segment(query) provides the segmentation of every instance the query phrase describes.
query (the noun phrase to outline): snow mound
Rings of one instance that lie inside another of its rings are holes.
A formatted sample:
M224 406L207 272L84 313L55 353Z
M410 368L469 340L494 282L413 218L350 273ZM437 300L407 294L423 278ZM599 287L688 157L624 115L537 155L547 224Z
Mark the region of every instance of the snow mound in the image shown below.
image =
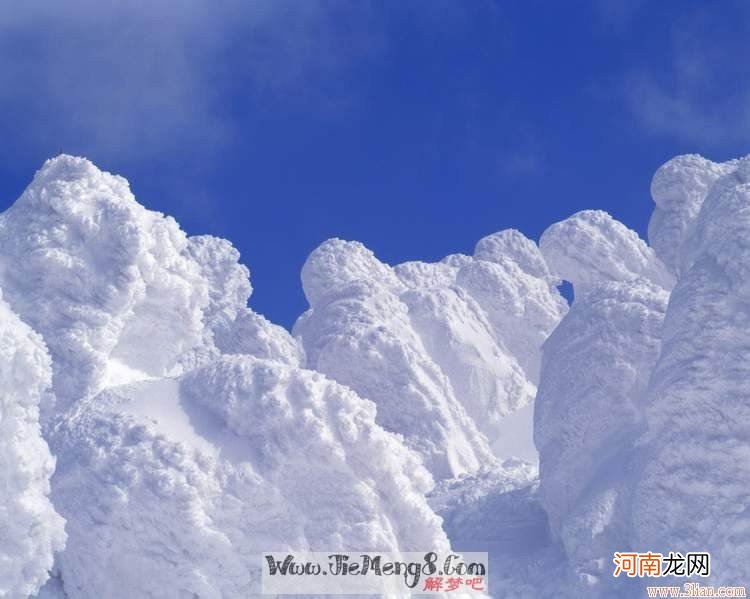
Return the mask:
M413 452L375 423L375 405L320 374L249 356L227 356L176 379L142 382L105 391L77 415L55 447L61 457L54 482L56 506L70 518L68 547L58 561L69 597L240 597L259 593L259 554L264 551L370 548L380 550L448 549L448 541L424 496L432 487L432 479Z
M303 266L301 276L304 293L311 306L319 305L336 298L339 289L356 282L371 280L398 293L402 286L392 269L378 260L371 251L359 242L349 242L339 239L333 238L320 245L308 258Z
M525 273L538 278L553 281L549 268L538 246L520 232L514 229L509 229L492 234L481 239L475 246L474 259L500 263L508 259L516 263Z
M686 202L685 214L691 211L699 193L706 196L679 250L681 276L672 293L663 329L662 351L644 397L647 430L639 445L631 519L634 544L660 550L710 551L712 560L712 584L733 584L746 579L750 557L750 495L747 482L750 478L750 397L747 332L750 325L750 288L747 283L750 272L750 157L718 166L691 156L674 160L660 177L674 181L675 189L667 190L668 181L662 181L661 197L673 197L676 214L679 196ZM727 173L716 178L717 169Z
M39 402L51 383L50 358L40 337L19 320L0 296L0 473L3 483L0 499L0 596L12 598L25 597L37 591L44 583L53 564L53 553L62 550L65 543L64 521L54 509L48 498L50 488L49 481L55 462L41 434L39 422Z

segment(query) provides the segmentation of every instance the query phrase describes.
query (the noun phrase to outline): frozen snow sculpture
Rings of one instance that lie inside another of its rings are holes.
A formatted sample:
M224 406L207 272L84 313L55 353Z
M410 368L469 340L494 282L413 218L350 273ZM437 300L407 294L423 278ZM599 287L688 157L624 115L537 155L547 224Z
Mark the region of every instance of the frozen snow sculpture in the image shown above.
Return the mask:
M598 211L584 211L550 227L542 236L541 247L549 266L574 285L575 300L569 312L544 345L542 374L535 406L535 439L540 455L540 497L549 519L552 532L563 544L580 593L605 597L615 593L611 585L623 586L612 578L612 552L628 548L628 529L624 514L629 504L628 467L633 458L633 448L642 423L641 397L661 347L661 329L669 295L663 285L671 285L672 279L650 249L637 235L606 214Z
M747 352L750 320L750 158L719 165L694 157L683 157L669 163L658 172L660 198L654 197L658 204L669 196L675 213L680 213L679 200L685 202L684 213L692 213L697 192L706 196L692 224L687 227L687 237L676 249L682 274L673 290L665 320L661 353L644 398L647 429L639 444L634 499L630 515L633 529L632 546L646 547L654 551L711 552L711 584L734 584L747 578L750 555L750 495L748 484L750 480L750 372ZM665 171L676 186L668 189ZM726 173L717 178L717 170Z

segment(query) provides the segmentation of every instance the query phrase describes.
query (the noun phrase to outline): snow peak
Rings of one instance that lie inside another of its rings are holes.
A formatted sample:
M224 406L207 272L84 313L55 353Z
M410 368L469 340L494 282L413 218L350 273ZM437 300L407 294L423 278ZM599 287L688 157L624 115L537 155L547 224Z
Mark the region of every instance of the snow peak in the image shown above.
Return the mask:
M463 576L485 579L487 571L487 555L480 553L465 554L451 553L442 558L435 551L421 553L344 553L340 552L324 553L289 553L282 555L270 553L264 554L263 575L264 590L270 580L292 579L296 581L297 592L358 593L369 593L387 586L390 590L423 591L420 581L424 575L428 579L438 576L456 580Z

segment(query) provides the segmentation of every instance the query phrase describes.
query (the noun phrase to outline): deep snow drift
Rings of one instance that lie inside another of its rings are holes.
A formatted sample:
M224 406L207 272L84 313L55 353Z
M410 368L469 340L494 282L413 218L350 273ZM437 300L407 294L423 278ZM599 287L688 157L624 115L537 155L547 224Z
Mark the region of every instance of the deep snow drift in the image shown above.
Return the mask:
M0 502L0 597L33 596L53 573L39 597L76 599L94 597L249 597L258 593L259 553L264 550L488 550L493 597L629 597L641 594L640 582L611 577L613 551L711 551L714 576L706 583L743 584L748 575L750 514L750 412L747 364L749 327L750 158L718 165L697 156L678 157L657 170L651 189L656 206L649 228L650 246L604 212L584 211L548 228L538 245L512 229L481 238L471 256L455 254L435 263L384 264L360 243L331 238L311 253L301 274L309 305L290 334L249 309L250 274L229 242L208 236L188 237L173 219L138 205L124 179L100 171L85 159L62 156L45 163L21 198L0 217L0 472L5 483ZM555 288L564 279L574 284L575 300L570 308Z

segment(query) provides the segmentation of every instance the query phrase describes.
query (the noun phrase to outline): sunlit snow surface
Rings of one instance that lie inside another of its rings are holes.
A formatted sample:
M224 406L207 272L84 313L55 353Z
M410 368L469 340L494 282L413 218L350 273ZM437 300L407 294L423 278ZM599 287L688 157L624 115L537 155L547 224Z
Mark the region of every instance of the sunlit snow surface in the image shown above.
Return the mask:
M21 198L0 217L0 470L6 483L0 502L0 597L34 596L50 599L161 597L235 598L259 593L259 553L264 550L460 550L489 552L493 597L633 597L644 593L639 582L612 578L612 551L711 551L715 584L743 584L750 564L750 418L747 333L749 329L750 159L716 164L697 156L680 156L658 169L651 187L656 206L649 228L650 246L604 212L586 210L550 227L537 244L511 229L480 239L472 255L454 254L434 263L385 264L360 243L331 238L311 253L301 273L309 308L289 333L249 309L250 274L229 242L208 236L188 237L173 219L138 205L124 179L100 171L85 159L62 156L45 163ZM576 298L570 309L556 288L563 279L572 283Z

